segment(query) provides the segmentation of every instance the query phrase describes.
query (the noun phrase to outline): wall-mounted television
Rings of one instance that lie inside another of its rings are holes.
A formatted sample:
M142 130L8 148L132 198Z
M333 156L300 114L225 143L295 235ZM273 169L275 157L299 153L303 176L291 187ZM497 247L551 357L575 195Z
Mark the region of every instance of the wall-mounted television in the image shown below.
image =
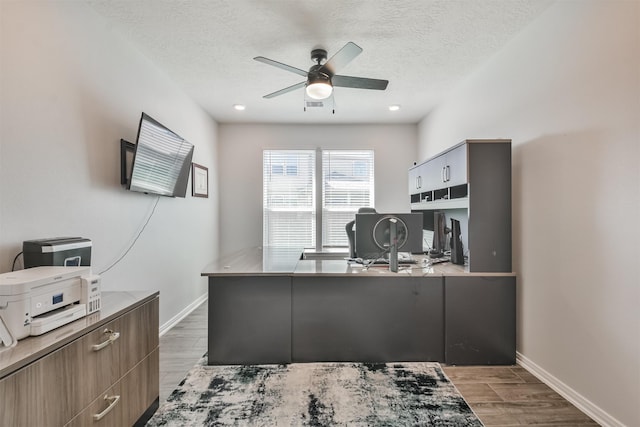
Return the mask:
M141 117L131 166L126 185L128 190L171 197L185 197L194 149L193 145L148 115L143 112Z

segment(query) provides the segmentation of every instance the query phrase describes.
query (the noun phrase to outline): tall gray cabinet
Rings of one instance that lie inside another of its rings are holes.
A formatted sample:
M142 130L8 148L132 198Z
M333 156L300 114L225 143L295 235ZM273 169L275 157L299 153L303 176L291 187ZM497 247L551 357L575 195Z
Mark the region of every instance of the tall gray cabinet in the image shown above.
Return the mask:
M466 140L451 148L409 169L409 191L412 211L420 211L428 215L438 211L444 212L448 216L465 216L468 222L462 226L467 232L464 239L466 243L464 252L468 255L469 272L511 272L511 140Z
M460 275L449 275L444 278L445 321L447 325L445 333L445 361L450 364L510 364L515 362L515 294L516 276L512 273L511 196L511 139L476 139L464 141L409 169L409 193L412 212L423 212L427 226L435 212L444 212L449 226L450 217L461 221L465 259L465 273Z

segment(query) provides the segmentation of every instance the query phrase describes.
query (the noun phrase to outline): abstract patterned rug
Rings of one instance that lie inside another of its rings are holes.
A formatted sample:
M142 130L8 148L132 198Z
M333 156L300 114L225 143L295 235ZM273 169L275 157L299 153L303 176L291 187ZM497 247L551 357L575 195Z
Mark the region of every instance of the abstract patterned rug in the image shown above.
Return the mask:
M465 426L482 427L483 425L444 374L439 364L417 362L377 364L355 363L313 363L278 365L206 366L206 355L197 364L152 417L146 426L423 426Z

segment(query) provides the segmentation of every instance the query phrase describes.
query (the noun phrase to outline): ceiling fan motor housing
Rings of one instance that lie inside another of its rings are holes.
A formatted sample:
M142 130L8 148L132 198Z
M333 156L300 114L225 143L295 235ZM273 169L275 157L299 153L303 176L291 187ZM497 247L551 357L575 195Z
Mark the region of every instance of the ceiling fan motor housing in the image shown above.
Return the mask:
M324 69L322 65L318 64L311 67L308 73L308 84L324 82L331 84L331 79L332 75L327 71L329 70Z
M311 59L314 61L318 64L320 64L327 59L327 52L325 49L317 48L318 49L313 49L311 52Z

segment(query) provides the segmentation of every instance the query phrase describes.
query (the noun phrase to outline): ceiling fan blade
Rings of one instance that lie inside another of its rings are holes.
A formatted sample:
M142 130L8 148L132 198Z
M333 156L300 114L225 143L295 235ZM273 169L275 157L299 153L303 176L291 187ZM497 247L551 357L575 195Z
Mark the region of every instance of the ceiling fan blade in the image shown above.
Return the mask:
M342 87L365 89L381 90L385 90L388 84L388 80L373 79L367 78L355 77L339 75L335 75L332 79L333 86Z
M297 89L305 87L305 86L307 82L305 81L304 81L288 87L269 94L268 94L262 97L267 99L275 97L289 92Z
M353 42L349 42L343 47L326 62L321 68L328 70L333 76L337 71L345 66L361 53L364 50Z
M281 69L295 73L304 77L307 77L307 71L291 66L282 63L260 56L254 58L254 60L270 65L274 66Z

